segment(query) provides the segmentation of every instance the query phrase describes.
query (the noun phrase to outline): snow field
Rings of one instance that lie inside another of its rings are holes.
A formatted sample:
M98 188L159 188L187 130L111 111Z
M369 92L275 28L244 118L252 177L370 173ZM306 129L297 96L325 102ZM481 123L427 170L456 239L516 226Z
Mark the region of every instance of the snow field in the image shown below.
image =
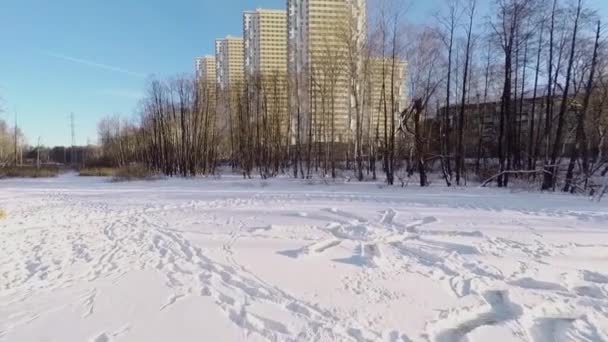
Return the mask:
M215 180L171 180L154 182L110 183L100 178L83 179L69 175L52 180L0 180L0 205L11 214L0 223L0 341L286 341L608 341L608 205L569 195L501 191L493 189L381 188L374 184L310 185L287 179L244 181L233 176Z

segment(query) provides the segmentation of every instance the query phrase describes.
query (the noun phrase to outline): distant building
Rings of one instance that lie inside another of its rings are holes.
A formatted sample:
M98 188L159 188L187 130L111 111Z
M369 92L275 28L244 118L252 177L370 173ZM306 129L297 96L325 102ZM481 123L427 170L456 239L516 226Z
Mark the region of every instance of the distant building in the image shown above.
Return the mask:
M368 97L366 100L369 107L368 111L371 112L370 123L364 123L370 125L372 134L378 133L380 140L383 140L385 103L386 101L387 121L390 130L390 120L399 120L398 115L407 107L406 80L407 63L402 60L395 60L395 64L391 58L372 57L369 61ZM391 95L395 99L394 108L391 103ZM394 85L393 89L389 88L392 83ZM400 127L396 122L395 127Z
M269 76L277 73L285 75L287 71L287 14L285 10L259 9L255 11L244 12L243 16L243 20L245 59L244 63L246 76L249 77L256 75Z
M332 127L334 132L333 141L347 141L352 134L353 126L351 88L349 76L350 69L348 51L352 44L360 47L364 42L366 34L366 0L288 0L288 44L289 104L292 117L300 116L300 126L296 127L296 120L292 120L294 133L299 129L301 137L305 137L310 123L319 131L327 132ZM324 135L311 137L315 141L326 141L332 137ZM328 103L327 98L334 98L333 103Z
M200 73L201 65L202 67L203 59L205 57L196 57L195 60L195 69L197 77L198 79Z
M229 36L225 38L216 40L216 76L217 80L216 95L216 109L218 113L218 126L225 130L231 127L232 118L235 116L244 85L244 47L243 38Z
M471 98L470 102L465 105L465 114L464 137L465 153L467 157L474 157L478 152L487 157L494 157L498 155L497 150L501 121L501 101L493 99L485 102ZM547 96L543 92L543 87L540 87L536 98L532 95L532 91L527 91L524 96L512 100L512 114L509 119L513 128L512 139L515 146L519 146L518 151L526 151L529 144L529 134L531 125L532 113L534 113L534 125L533 140L534 144L544 144L547 138L544 133L546 117ZM577 99L570 97L571 102L567 109L564 119L564 132L572 132L576 124L576 114L581 102ZM561 89L556 89L553 101L553 119L551 124L553 134L556 123L554 122L562 100ZM457 130L456 124L461 108L461 104L450 105L449 113L453 131ZM574 134L564 134L565 144L567 145L573 142ZM446 107L439 108L439 113L445 113ZM549 142L552 143L554 137L549 137ZM505 120L505 140L507 134ZM481 142L482 151L478 151ZM589 139L594 139L590 135Z
M252 107L266 114L268 119L276 126L277 131L283 135L287 134L287 114L288 110L287 101L287 15L286 10L258 9L254 11L243 12L243 20L245 59L244 63L246 84L249 92L249 98L252 103Z
M199 80L203 80L207 83L211 84L215 84L217 82L216 65L216 60L214 56L206 56L202 57L197 57L195 61L196 66L196 75Z
M225 90L231 88L242 87L244 80L244 45L243 38L229 36L225 38L216 40L216 70L217 82L221 90Z

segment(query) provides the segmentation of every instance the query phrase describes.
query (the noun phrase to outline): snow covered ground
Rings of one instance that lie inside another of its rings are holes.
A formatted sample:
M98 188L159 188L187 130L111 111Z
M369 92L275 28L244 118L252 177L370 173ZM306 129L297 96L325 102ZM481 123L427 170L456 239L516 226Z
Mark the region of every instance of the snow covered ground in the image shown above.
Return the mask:
M246 181L233 176L215 180L171 180L152 182L112 183L100 178L79 178L71 175L49 180L0 180L0 206L7 210L8 218L0 222L0 342L58 341L63 342L156 341L528 341L608 341L608 205L569 195L501 191L496 189L384 188L377 184L314 184L286 179Z

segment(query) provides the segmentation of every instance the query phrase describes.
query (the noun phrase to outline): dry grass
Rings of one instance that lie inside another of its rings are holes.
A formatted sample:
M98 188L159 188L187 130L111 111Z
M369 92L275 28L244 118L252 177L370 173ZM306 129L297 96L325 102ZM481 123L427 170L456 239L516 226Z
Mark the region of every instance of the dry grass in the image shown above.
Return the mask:
M86 177L114 177L116 174L118 170L115 168L104 167L101 167L97 168L83 168L79 170L79 176Z
M113 181L118 181L116 182L125 181L148 180L153 180L158 178L158 175L141 164L132 164L127 166L122 167L116 170L113 177Z
M0 208L0 220L2 220L6 218L7 216L7 214L5 210Z
M60 168L53 166L44 166L39 168L35 166L20 166L16 167L10 167L0 168L0 178L45 178L56 177L60 172Z

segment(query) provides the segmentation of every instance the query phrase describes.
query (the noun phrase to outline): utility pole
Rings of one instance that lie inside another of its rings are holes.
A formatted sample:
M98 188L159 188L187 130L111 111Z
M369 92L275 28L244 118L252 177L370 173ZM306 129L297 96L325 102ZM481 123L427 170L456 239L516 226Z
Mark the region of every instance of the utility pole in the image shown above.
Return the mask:
M82 166L83 168L86 166L86 162L89 156L88 155L89 153L90 139L91 138L87 137L87 143L84 149L83 150Z
M18 128L17 117L17 113L15 110L14 117L15 122L14 125L14 162L15 166L18 166L19 162L18 153Z
M38 138L36 152L37 150L37 167L39 170L40 166L40 149L41 145L40 141L41 141L40 135Z
M76 161L75 160L76 153L75 152L75 144L76 146L75 137L75 129L74 118L74 114L73 111L70 115L71 136L71 146L70 161L72 165L74 165Z

